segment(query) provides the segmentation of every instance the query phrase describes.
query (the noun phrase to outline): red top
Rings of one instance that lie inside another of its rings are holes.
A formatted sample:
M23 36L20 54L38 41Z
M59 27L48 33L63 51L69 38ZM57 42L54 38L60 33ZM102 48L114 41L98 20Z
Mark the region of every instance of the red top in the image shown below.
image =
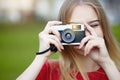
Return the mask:
M60 75L59 66L58 62L54 62L48 61L50 62L46 62L43 67L39 74L38 75L36 79L37 80L59 80ZM100 67L97 71L91 72L86 73L88 74L89 80L108 80L108 79L103 69L101 68ZM83 80L81 75L79 71L76 76L77 80Z

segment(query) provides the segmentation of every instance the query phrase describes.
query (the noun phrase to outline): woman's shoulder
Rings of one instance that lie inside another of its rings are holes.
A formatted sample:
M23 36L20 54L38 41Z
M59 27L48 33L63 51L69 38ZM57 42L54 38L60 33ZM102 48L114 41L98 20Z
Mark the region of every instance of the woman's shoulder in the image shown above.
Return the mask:
M48 63L53 64L58 64L60 62L57 60L51 59L47 61Z
M51 68L59 68L59 61L57 60L48 60L47 62Z
M57 80L58 80L59 76L59 62L56 60L47 60L40 71L36 79L37 80L50 80L50 78L53 78L51 80L56 80L57 77ZM47 76L47 77L46 78L46 76Z
M49 65L51 74L50 72L51 76L52 79L50 80L59 80L60 72L59 61L57 60L50 60L48 61Z
M107 76L105 72L102 68L101 66L97 71L92 72L88 72L88 76L92 79L97 80L108 80Z

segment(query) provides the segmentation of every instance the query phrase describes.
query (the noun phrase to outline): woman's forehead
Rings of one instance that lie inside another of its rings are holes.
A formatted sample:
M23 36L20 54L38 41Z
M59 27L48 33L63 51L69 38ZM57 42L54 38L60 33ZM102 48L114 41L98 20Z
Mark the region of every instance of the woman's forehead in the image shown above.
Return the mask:
M98 20L98 17L93 7L89 5L79 5L75 7L71 15L70 22L81 22L81 23L85 22L89 22L93 20Z

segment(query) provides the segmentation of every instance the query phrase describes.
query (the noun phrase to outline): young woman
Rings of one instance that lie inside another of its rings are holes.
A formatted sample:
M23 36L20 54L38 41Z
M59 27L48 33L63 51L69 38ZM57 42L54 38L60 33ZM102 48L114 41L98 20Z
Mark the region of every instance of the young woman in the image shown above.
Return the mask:
M36 56L32 63L17 79L18 80L35 80L33 79L40 80L120 80L120 71L119 73L120 65L120 53L115 41L111 33L109 24L103 9L98 1L99 0L66 0L63 4L59 13L59 21L49 21L46 26L44 30L39 34L39 43L40 41L39 52L47 51L42 54ZM86 28L85 32L86 36L87 37L83 38L79 45L64 46L61 44L61 40L60 35L58 31L53 29L52 26L55 25L59 25L62 24L84 24ZM49 51L51 50L46 51L50 46L50 44L54 44L57 49L60 53L60 59L58 60L49 60L50 56L56 52ZM51 35L50 33L54 34L55 35Z

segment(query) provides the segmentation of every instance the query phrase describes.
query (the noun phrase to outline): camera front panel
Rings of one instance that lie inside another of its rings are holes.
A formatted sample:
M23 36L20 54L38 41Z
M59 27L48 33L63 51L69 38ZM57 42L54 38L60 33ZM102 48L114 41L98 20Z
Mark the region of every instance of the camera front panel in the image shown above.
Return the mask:
M84 25L79 24L75 25L77 24L71 25L73 24L70 24L66 25L60 25L54 26L53 25L54 29L58 30L59 34L60 32L61 39L62 41L61 40L62 45L79 45L81 41L85 36L85 29Z
M66 42L62 39L62 35L63 31L59 31L61 36L62 42L61 40L62 45L79 45L81 41L85 36L85 31L74 31L75 37L73 41L71 42Z
M85 37L85 31L74 31L75 33L75 39L73 43L76 44L80 44L81 40Z

